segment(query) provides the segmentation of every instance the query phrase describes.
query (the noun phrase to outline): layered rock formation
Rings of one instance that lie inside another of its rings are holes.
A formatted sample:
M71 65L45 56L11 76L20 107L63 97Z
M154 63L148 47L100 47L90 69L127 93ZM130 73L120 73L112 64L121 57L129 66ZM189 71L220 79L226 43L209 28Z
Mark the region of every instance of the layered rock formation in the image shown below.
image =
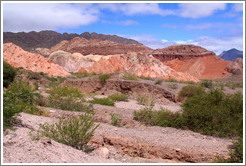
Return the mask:
M150 77L154 78L156 77L165 79L172 78L179 80L188 81L192 81L196 82L200 81L196 78L187 73L176 72L176 71L165 65L161 62L153 57L153 56L145 54L128 54L126 55L116 55L111 57L107 59L103 58L98 61L99 62L94 62L92 66L88 67L83 67L78 71L80 72L84 72L84 71L88 72L103 73L124 72L130 73L135 75L137 76L146 77Z
M41 72L49 74L47 75L58 76L67 76L71 74L67 72L62 68L62 67L57 64L51 63L48 62L43 56L25 51L19 47L12 43L5 43L3 46L3 59L8 62L11 66L16 67L14 68L22 67L25 69L30 70L36 72Z
M174 45L163 49L156 50L153 52L153 56L161 61L166 65L177 71L182 72L186 72L193 76L198 78L199 79L214 79L223 77L229 74L228 69L227 71L226 66L230 64L232 62L226 61L225 61L215 55L215 53L209 51L201 47L192 45Z
M77 37L69 41L65 40L59 43L50 49L50 53L60 50L72 53L80 53L84 55L92 54L97 55L110 55L121 54L125 54L129 52L149 52L153 51L149 48L141 44L125 44L117 43L112 41L99 39L92 39L88 40L84 38L81 37Z

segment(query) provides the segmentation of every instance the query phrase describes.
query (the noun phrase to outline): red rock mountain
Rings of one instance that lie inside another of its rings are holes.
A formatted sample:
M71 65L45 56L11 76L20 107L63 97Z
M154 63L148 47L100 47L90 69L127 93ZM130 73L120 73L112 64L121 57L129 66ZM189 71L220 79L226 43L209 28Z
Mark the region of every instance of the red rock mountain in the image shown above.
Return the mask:
M12 66L16 68L21 67L22 67L25 69L30 70L36 72L41 72L49 74L47 75L60 76L67 76L71 74L67 72L62 68L62 67L57 64L51 63L48 62L43 56L25 51L21 48L12 43L5 43L3 46L3 59L7 62Z
M178 80L199 82L197 81L200 81L196 78L187 73L184 73L178 72L165 65L161 62L153 57L153 56L145 54L129 54L125 55L116 55L112 56L109 58L102 58L91 66L87 67L83 67L77 72L81 72L88 71L86 72L104 73L123 72L125 72L133 74L137 76L148 77L156 78L155 77L166 79L173 78Z
M215 55L215 53L209 51L201 47L192 45L173 45L162 49L158 49L153 52L152 55L156 58L163 62L166 65L177 71L182 72L186 72L193 76L198 78L199 79L214 79L223 77L229 74L228 70L225 68L232 62L226 61L225 61Z
M80 37L77 37L71 40L65 40L59 43L55 46L50 49L50 53L61 50L64 51L72 53L80 53L83 55L93 54L94 55L110 55L121 54L125 54L129 52L133 52L137 53L142 52L149 52L153 51L149 48L141 44L124 44L102 39L92 39L88 40L84 38Z

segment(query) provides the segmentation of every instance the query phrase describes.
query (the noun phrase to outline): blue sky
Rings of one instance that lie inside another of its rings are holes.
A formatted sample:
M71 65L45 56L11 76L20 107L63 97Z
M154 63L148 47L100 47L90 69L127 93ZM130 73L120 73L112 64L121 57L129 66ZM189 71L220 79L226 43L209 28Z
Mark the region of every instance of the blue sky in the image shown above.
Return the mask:
M74 33L93 32L105 34L113 34L134 39L154 49L161 48L174 44L193 44L201 46L218 54L225 50L228 50L232 48L243 49L243 3L212 3L207 3L132 3L106 3L102 4L94 3L73 3L24 3L7 3L3 4L3 31L20 32L24 31L27 32L31 31L52 30L62 33Z

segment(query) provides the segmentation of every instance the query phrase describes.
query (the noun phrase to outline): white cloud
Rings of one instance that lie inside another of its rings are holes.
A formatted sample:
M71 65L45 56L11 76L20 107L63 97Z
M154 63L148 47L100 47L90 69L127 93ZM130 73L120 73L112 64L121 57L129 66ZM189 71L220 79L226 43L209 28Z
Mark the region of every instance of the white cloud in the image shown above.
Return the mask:
M135 25L140 24L136 21L130 20L127 20L123 21L118 21L115 23L122 25L128 26L129 25Z
M236 3L233 7L233 9L237 12L243 11L243 3Z
M58 28L74 28L78 27L82 25L87 25L96 22L98 19L98 10L91 8L89 4L86 4L77 6L73 4L47 3L49 4L41 3L37 3L33 4L29 3L5 3L3 7L3 27L4 31L11 31L15 32L20 31L28 31L51 30L55 30Z
M176 13L172 10L167 10L161 9L157 3L130 3L126 4L99 4L98 7L102 9L106 9L110 10L114 12L122 12L126 15L130 16L135 15L160 15L164 16L169 15L173 15Z
M197 18L206 17L211 15L217 11L218 10L225 10L226 8L226 4L224 3L182 3L184 4L179 4L180 10L178 11L182 17Z

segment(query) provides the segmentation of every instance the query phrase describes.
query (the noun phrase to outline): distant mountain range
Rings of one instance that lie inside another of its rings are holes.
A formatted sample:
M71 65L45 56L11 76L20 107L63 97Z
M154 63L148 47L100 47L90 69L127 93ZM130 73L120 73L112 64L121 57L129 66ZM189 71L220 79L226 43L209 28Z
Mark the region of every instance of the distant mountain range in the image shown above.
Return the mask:
M90 39L100 39L107 40L123 44L140 44L140 43L136 41L131 39L127 39L116 35L107 35L94 33L85 32L79 35L80 34L72 33L65 33L61 34L54 31L45 31L35 32L33 31L28 33L24 32L13 33L11 32L4 32L3 35L3 43L7 43L10 42L15 44L27 51L32 51L36 48L50 48L54 46L63 40L70 40L76 37L82 37L89 40Z
M228 61L235 61L235 59L239 58L243 58L243 51L240 51L234 48L232 49L231 49L227 51L223 51L219 56L221 58Z

